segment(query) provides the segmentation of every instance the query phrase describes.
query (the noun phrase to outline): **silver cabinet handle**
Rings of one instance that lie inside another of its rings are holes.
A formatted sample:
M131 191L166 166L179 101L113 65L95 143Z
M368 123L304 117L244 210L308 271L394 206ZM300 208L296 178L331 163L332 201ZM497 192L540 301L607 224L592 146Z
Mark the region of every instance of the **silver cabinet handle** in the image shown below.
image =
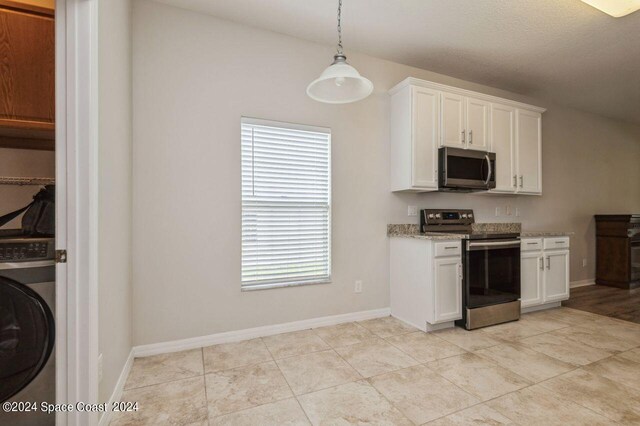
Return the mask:
M550 270L550 256L547 256L547 269Z
M524 178L522 174L520 177L520 188L523 188L523 182Z
M444 247L446 250L455 249L459 248L456 246L450 246L448 247Z
M469 130L469 144L472 144L473 142L473 134L472 130Z
M513 182L514 180L513 185L516 189L517 187L517 175L514 175L513 178Z
M465 143L466 141L466 133L464 129L461 133L462 139L462 143Z
M540 266L540 270L543 270L544 272L544 257L540 257L539 259L540 263L539 261Z
M458 274L460 279L464 278L463 277L462 263L458 263Z

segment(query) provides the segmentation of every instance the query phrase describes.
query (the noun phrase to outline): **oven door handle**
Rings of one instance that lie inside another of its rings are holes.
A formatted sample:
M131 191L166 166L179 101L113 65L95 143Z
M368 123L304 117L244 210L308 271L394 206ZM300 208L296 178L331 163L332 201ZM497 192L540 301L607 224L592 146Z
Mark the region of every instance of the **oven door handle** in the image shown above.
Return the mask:
M487 250L503 248L519 248L521 245L520 241L494 241L492 242L467 242L467 251L483 250Z
M490 159L488 155L485 155L485 159L487 163L488 169L488 173L486 181L483 182L485 183L483 184L488 185L491 180L492 175L493 173Z

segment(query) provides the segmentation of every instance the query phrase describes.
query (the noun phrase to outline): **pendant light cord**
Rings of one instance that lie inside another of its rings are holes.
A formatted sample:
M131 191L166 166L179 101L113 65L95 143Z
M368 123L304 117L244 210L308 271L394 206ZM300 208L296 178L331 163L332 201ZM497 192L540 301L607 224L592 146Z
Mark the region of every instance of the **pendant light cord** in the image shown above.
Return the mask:
M342 0L339 0L338 5L338 12L337 17L338 23L337 27L338 31L338 42L337 51L338 55L343 55L342 36L341 18Z

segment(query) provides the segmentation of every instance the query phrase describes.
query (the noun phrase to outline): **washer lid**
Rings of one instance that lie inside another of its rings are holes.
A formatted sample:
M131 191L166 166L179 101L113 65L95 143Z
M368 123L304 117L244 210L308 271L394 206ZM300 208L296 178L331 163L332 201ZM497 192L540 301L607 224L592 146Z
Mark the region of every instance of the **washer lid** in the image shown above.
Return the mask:
M5 277L0 277L0 402L7 400L27 386L38 374L46 363L52 351L55 339L55 327L52 312L43 299L35 292L25 285Z

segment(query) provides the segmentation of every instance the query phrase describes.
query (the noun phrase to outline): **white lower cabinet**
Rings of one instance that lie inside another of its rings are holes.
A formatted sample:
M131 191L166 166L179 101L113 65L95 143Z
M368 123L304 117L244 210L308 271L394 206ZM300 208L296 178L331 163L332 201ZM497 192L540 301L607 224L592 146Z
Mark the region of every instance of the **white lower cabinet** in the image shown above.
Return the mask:
M461 240L448 241L410 238L390 238L390 297L391 315L424 331L428 331L441 327L451 326L454 321L462 318L462 277Z
M461 284L462 272L462 266L460 257L449 257L445 258L436 258L434 262L434 287L433 291L434 305L433 315L427 318L428 323L435 324L447 321L453 321L462 318L462 288Z
M523 239L521 257L521 308L527 308L565 300L569 299L569 237L555 237L542 239ZM557 245L564 248L556 250ZM553 247L544 250L543 247Z

